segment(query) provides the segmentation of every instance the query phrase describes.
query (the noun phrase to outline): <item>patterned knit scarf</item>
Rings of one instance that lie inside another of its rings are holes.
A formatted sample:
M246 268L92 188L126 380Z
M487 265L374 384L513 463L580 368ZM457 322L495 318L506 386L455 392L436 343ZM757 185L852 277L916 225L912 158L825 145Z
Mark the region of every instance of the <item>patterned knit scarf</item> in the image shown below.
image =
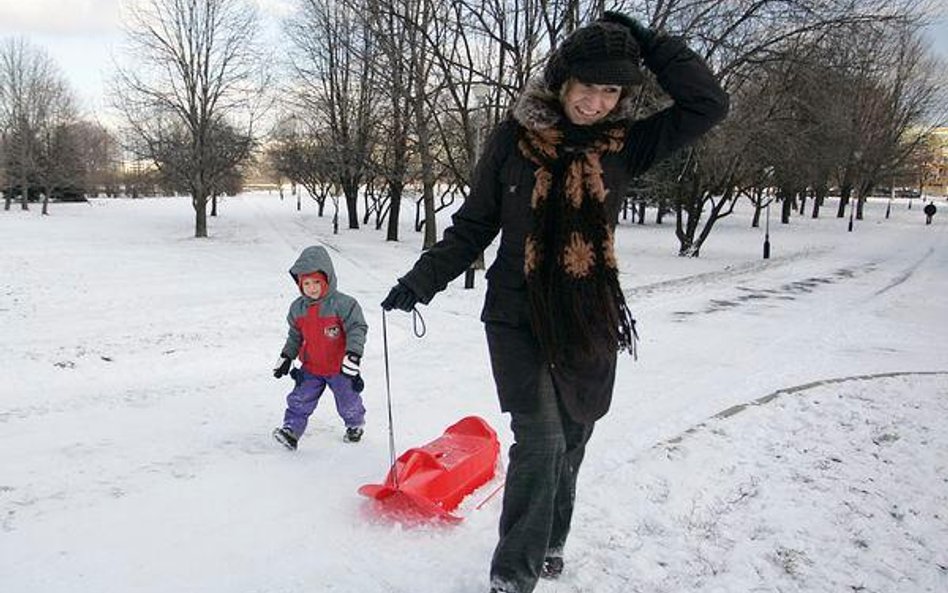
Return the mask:
M518 146L524 156L537 165L532 199L533 227L525 246L525 268L533 328L548 360L554 364L566 362L582 363L584 359L612 354L619 350L634 351L636 337L633 320L619 284L613 230L607 219L605 204L607 191L602 178L601 156L605 153L619 152L624 144L624 127L607 124L596 126L561 125L557 127L522 128Z

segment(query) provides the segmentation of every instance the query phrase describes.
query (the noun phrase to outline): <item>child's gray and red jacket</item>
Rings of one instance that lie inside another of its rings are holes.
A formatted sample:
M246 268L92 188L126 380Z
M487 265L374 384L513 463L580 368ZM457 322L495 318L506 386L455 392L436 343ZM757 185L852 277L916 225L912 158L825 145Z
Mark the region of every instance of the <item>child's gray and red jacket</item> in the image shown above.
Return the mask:
M289 327L288 336L281 353L284 357L292 359L298 356L305 371L314 375L329 376L340 373L343 359L348 351L362 357L368 328L360 306L354 298L337 290L337 280L329 253L322 246L311 246L304 249L289 271L298 289L300 275L318 272L325 274L328 284L327 292L316 300L301 294L290 306L287 318Z

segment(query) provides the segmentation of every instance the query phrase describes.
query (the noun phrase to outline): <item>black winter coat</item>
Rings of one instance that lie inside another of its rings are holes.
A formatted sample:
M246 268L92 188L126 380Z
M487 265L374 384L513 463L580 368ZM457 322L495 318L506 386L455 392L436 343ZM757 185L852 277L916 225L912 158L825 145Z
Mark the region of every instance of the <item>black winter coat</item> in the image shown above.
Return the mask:
M488 286L481 318L486 325L492 368L501 406L504 411L530 412L536 408L537 379L547 366L531 329L524 269L524 244L532 226L531 195L533 190L535 165L523 157L517 147L519 125L536 125L545 114L539 96L548 90L537 87L525 91L511 117L496 127L474 172L470 195L454 216L442 240L423 253L411 271L400 279L426 303L464 272L500 232L501 236L497 255L486 275ZM644 61L675 104L637 122L629 117L625 145L621 152L602 155L603 181L608 190L607 209L612 226L616 225L623 195L631 180L659 160L698 138L726 116L729 99L703 61L677 38L661 38ZM591 423L609 411L615 379L616 355L612 354L580 368L550 367L560 400L574 421ZM627 117L619 105L611 117Z

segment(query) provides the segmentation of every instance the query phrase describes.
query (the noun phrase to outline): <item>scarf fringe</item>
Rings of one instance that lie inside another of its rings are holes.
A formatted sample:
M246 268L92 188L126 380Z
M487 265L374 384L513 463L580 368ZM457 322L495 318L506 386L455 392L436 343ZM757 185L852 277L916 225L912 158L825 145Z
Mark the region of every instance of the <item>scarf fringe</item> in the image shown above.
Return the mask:
M557 288L552 282L547 290L529 290L531 321L541 347L550 362L555 364L578 363L618 352L628 352L637 361L637 343L639 339L636 326L636 321L626 303L620 287L616 281L605 295L595 295L589 293L599 292L597 287L587 286L567 285ZM590 310L588 304L594 297L597 301L602 296L612 305L598 311Z

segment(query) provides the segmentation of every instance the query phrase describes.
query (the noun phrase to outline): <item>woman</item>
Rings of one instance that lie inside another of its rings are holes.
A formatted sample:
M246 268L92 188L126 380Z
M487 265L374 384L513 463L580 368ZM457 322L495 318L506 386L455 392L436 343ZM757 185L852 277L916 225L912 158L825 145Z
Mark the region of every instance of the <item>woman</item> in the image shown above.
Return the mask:
M496 258L487 273L488 288L481 318L485 325L494 378L502 410L510 413L514 443L510 448L498 542L491 565L491 592L530 593L540 577L557 578L563 569L563 553L573 509L577 473L596 420L608 411L614 386L617 352L634 348L634 325L618 281L613 235L624 193L631 180L662 158L697 139L726 115L729 100L704 62L679 39L659 35L626 16L607 12L602 19L574 31L551 55L541 80L532 82L517 101L510 116L495 129L474 172L470 195L455 215L442 240L422 254L412 270L398 280L381 307L411 311L417 302L427 303L452 280L463 273L500 232L501 238ZM633 88L642 82L641 57L675 104L643 120L633 120Z

